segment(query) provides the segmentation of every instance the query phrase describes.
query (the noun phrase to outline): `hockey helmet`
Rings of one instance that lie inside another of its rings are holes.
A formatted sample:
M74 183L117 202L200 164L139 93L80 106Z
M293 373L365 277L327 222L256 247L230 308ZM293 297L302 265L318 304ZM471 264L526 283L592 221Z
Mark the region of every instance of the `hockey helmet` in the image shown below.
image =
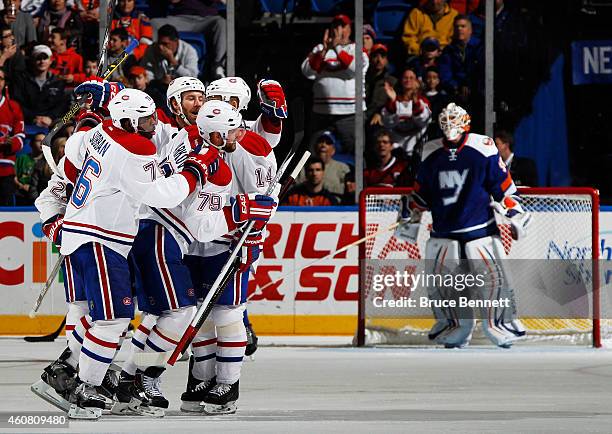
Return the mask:
M456 141L464 133L469 132L470 128L470 121L471 119L466 110L454 103L449 103L441 112L438 118L440 127L445 137L450 141Z
M202 92L203 96L205 93L205 86L200 80L194 77L178 77L170 82L166 93L167 99L167 105L171 112L174 113L171 102L172 100L176 101L179 107L182 107L182 96L184 92L193 91ZM181 108L180 113L176 113L189 125L191 125Z
M148 118L152 116L156 116L156 107L152 98L148 95L140 90L130 88L126 88L118 92L116 96L109 102L108 107L113 125L119 128L123 128L121 124L121 119L128 119L136 132L144 128L139 128L142 124L143 118Z
M222 101L212 100L206 102L199 111L196 121L199 133L207 146L213 146L222 149L229 135L231 131L242 127L242 117L239 112L234 109L230 104ZM212 133L219 133L224 141L223 146L218 146L212 143L211 136Z
M212 81L206 88L206 98L209 100L215 97L221 97L221 100L230 103L231 96L238 98L238 111L246 110L251 98L251 90L245 81L239 77L226 77Z

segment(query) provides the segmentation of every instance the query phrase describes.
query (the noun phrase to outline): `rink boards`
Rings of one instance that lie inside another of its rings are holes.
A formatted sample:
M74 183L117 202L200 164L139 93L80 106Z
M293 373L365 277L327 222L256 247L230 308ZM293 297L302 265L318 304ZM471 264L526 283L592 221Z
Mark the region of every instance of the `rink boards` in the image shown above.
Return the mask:
M249 315L259 334L354 335L357 319L358 279L358 255L357 247L333 257L323 258L328 254L359 239L356 207L327 207L305 208L286 207L280 209L268 227L269 232L264 249L264 256L249 284ZM31 319L26 316L59 255L43 235L37 212L20 211L0 211L0 292L2 299L0 306L0 335L25 335L49 332L56 328L65 312L64 292L61 274L55 281L41 308L39 317ZM602 260L612 260L612 207L603 208L600 219L601 255Z

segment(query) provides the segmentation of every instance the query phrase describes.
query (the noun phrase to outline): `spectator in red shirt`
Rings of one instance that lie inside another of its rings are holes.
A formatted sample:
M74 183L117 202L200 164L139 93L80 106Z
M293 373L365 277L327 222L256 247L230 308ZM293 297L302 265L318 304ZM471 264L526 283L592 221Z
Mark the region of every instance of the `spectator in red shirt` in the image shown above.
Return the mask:
M19 104L15 101L10 99L6 96L5 87L6 80L4 70L0 69L0 179L0 206L12 206L14 203L14 195L16 188L14 181L15 173L15 169L16 153L22 149L25 136L23 115Z
M373 167L368 167L364 172L364 184L368 187L392 187L397 186L410 185L410 180L409 165L407 161L399 159L393 155L393 144L391 134L387 131L382 131L377 134L376 139L375 151L378 161Z
M83 58L77 53L73 47L68 47L68 40L65 29L56 28L51 31L49 41L52 51L52 63L51 72L70 85L74 83L75 74L83 74Z
M331 206L339 204L339 199L323 187L325 164L319 157L311 157L305 165L306 181L297 185L290 191L288 196L282 205L299 206Z

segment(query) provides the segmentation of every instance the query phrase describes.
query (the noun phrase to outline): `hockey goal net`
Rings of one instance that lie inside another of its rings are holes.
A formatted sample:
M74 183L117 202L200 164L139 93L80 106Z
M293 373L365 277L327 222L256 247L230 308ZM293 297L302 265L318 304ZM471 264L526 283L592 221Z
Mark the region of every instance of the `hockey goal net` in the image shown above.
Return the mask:
M511 239L508 223L497 221L505 251L509 259L529 260L533 267L526 267L524 274L530 279L542 279L535 267L550 259L562 264L579 259L587 262L589 269L585 280L588 311L583 317L561 318L525 317L521 315L521 305L531 301L524 295L517 300L519 317L527 330L526 342L538 342L551 341L557 343L590 344L599 347L607 336L609 323L602 311L607 304L602 298L599 281L599 237L598 220L599 201L597 191L589 188L521 188L522 206L534 216L528 230L528 236L518 242ZM357 345L397 344L416 345L433 345L426 335L434 323L433 316L423 317L423 309L417 317L410 314L409 309L385 311L373 308L373 297L382 295L372 290L372 278L374 273L388 273L403 266L401 260L414 261L424 258L425 244L431 231L431 215L424 213L417 242L411 243L396 238L391 228L397 220L402 195L410 194L412 188L369 188L362 192L360 200L360 238L369 237L360 247L360 291ZM394 286L384 297L397 299L410 296L411 288ZM483 337L478 325L471 342L478 343Z

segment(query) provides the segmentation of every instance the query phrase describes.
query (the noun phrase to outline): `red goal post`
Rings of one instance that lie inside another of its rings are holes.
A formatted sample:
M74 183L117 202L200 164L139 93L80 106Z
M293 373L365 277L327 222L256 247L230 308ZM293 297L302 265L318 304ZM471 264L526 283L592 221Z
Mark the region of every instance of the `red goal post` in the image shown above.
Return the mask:
M535 221L541 223L528 227L527 243L542 243L545 236L558 236L559 230L553 227L559 217L576 215L575 221L568 218L567 230L570 235L583 235L590 238L590 243L586 239L584 244L590 244L592 264L592 318L581 320L567 320L569 324L549 326L552 330L546 330L546 336L555 336L556 330L561 335L566 333L565 327L581 329L575 333L584 335L588 334L593 346L602 347L601 297L599 267L599 193L595 189L583 187L544 187L542 188L519 188L526 210L532 212ZM384 231L396 221L400 197L413 191L412 187L381 188L365 188L360 194L359 207L359 230L361 239L367 236L373 236L359 246L360 271L359 276L359 296L357 342L358 346L366 345L366 331L369 320L366 307L366 264L368 259L386 259L389 253L384 250L390 247L395 259L400 259L404 251L407 258L419 258L430 230L426 222L420 232L419 239L416 244L410 246L405 242L395 242L392 230ZM507 226L498 221L503 243L512 243ZM538 236L531 236L534 229ZM384 243L385 247L381 248L380 243ZM550 226L551 235L547 234ZM378 244L378 238L383 239Z

